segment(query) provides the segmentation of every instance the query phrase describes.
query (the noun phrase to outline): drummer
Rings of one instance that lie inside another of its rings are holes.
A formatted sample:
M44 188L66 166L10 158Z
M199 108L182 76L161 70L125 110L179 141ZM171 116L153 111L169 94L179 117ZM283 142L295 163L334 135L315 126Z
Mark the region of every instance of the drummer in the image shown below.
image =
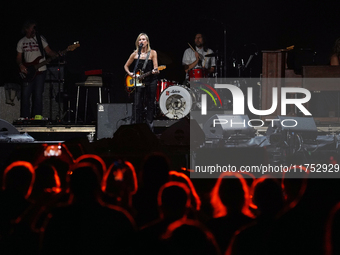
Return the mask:
M195 49L189 44L189 48L185 50L182 60L183 67L186 73L186 82L190 79L193 74L191 74L194 69L203 69L204 73L203 77L207 77L211 74L215 72L215 56L207 57L206 55L215 53L212 50L206 47L205 42L206 41L204 35L201 33L197 33L195 36Z

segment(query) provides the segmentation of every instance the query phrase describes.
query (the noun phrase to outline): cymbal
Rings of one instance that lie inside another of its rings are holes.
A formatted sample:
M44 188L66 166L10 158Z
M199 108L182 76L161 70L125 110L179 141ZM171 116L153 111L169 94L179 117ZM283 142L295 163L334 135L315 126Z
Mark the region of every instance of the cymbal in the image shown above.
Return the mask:
M166 64L164 65L171 64L173 62L171 57L164 53L160 51L157 51L158 63L159 64Z

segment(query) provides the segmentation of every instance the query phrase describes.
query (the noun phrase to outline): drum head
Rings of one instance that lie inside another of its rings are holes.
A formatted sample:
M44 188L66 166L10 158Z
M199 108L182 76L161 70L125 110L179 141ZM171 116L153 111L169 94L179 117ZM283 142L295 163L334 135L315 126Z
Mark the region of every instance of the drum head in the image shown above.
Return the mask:
M188 115L192 107L193 101L190 91L190 89L184 86L170 86L162 92L161 97L160 95L159 105L162 112L165 116L171 119L180 119Z

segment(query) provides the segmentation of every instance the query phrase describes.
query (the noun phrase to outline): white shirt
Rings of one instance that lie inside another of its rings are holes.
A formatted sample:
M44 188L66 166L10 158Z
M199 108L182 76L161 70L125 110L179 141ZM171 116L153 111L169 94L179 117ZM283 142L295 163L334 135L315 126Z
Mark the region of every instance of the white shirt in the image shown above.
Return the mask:
M215 61L215 57L206 57L204 56L212 53L214 52L210 49L209 49L205 52L203 49L203 47L200 49L196 47L196 51L205 58L203 59L202 60L202 66L198 66L200 65L198 64L193 68L203 67L207 69L209 69L214 66L216 66ZM196 60L195 53L191 48L189 48L185 50L182 60L182 64L185 65L189 65L195 61Z
M24 58L25 62L31 62L35 60L36 58L41 56L39 46L35 35L33 38L27 38L26 36L19 40L19 41L17 45L17 52L22 53L24 54ZM43 48L47 47L49 45L48 44L46 40L42 35L41 38ZM43 71L47 70L46 66L42 66L39 70L39 71ZM38 62L41 62L45 60L45 58L43 58Z

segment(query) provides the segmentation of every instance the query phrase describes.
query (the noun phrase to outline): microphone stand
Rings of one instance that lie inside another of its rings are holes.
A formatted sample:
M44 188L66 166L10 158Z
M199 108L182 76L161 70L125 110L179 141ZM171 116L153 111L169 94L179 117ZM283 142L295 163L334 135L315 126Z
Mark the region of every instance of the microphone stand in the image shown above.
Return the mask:
M222 60L220 61L225 63L221 63L221 77L227 77L228 70L227 67L227 25L224 23L213 18L212 20L219 24L223 27L223 51L224 49L223 58L223 62ZM222 68L224 72L224 74L222 74Z
M137 115L136 109L137 103L136 105L137 95L137 86L136 88L137 81L136 70L140 59L141 51L141 46L140 49L138 51L138 57L135 64L133 72L134 78L134 87L135 91L134 104L134 122L136 125Z
M225 76L223 77L227 77L227 43L226 34L227 36L226 26L225 24L221 22L221 23L224 27L224 74Z

